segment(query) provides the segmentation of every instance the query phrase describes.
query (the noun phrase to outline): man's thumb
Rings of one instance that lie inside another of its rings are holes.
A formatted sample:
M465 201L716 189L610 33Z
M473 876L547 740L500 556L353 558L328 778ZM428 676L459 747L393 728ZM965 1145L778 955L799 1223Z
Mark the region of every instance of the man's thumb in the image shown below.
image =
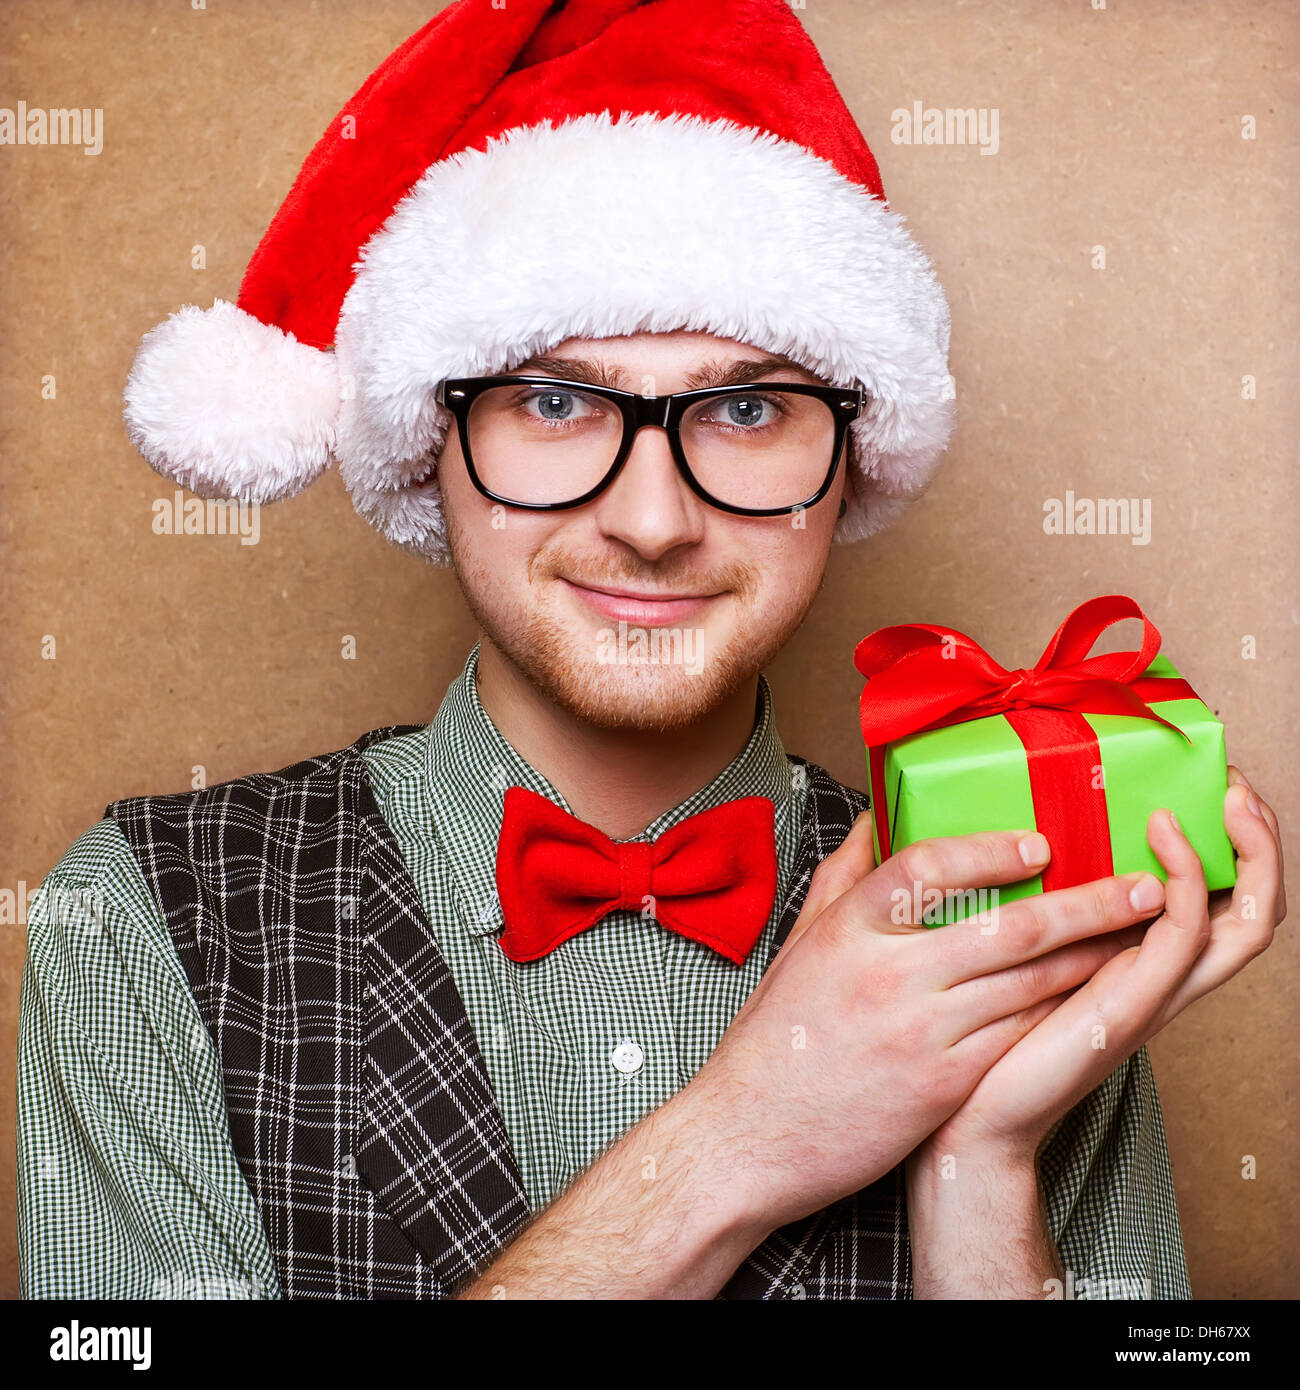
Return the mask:
M858 816L842 843L816 866L798 919L782 949L787 949L804 930L839 897L875 869L872 814L869 809Z

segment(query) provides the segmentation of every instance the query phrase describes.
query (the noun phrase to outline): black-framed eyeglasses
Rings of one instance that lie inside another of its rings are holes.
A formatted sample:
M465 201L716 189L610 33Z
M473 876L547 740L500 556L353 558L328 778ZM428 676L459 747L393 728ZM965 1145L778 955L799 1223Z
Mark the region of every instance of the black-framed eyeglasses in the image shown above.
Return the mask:
M495 503L535 510L560 510L581 506L605 491L624 466L640 428L664 428L678 469L696 495L716 508L736 515L771 516L792 513L821 502L832 486L850 423L860 416L868 396L860 382L848 388L799 383L757 383L698 389L663 395L647 395L546 376L511 374L444 380L435 398L454 415L467 470L476 490Z

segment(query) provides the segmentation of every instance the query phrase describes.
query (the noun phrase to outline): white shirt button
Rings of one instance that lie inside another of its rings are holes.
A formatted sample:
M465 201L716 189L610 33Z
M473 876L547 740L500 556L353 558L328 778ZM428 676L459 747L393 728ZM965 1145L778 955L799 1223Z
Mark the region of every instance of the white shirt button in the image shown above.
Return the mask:
M629 1076L638 1072L644 1064L645 1059L643 1050L635 1041L623 1040L613 1050L610 1057L611 1064L621 1074Z

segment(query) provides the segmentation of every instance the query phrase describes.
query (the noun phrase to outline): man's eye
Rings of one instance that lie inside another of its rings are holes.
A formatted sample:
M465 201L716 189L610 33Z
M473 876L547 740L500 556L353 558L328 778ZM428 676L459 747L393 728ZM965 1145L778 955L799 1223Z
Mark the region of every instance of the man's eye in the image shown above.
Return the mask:
M558 421L588 417L599 412L596 399L581 392L550 388L531 391L524 400L523 405L528 412L543 420Z
M778 396L767 394L756 393L752 394L738 394L718 399L708 404L704 413L700 418L704 422L736 428L757 428L773 425L785 412L785 406Z
M758 425L773 414L773 408L767 400L760 396L733 396L724 401L725 416L730 423L741 425Z

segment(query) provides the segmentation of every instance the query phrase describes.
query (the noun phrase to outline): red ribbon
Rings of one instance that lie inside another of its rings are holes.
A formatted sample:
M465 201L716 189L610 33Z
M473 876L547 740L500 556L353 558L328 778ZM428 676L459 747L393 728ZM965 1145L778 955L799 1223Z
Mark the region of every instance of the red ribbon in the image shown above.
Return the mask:
M1104 789L1093 774L1101 762L1097 737L1083 716L1084 712L1141 717L1165 726L1191 742L1183 731L1148 708L1151 701L1199 697L1183 679L1143 675L1160 649L1161 635L1132 597L1108 594L1080 604L1059 627L1033 669L1006 670L968 635L939 625L909 624L883 628L863 639L855 650L855 666L868 680L860 701L861 732L870 751L871 791L882 862L891 853L884 771L886 745L907 735L1003 713L1026 749L1036 824L1052 846L1052 859L1042 875L1044 892L1113 873ZM1105 628L1132 616L1142 621L1143 637L1139 650L1087 656Z

